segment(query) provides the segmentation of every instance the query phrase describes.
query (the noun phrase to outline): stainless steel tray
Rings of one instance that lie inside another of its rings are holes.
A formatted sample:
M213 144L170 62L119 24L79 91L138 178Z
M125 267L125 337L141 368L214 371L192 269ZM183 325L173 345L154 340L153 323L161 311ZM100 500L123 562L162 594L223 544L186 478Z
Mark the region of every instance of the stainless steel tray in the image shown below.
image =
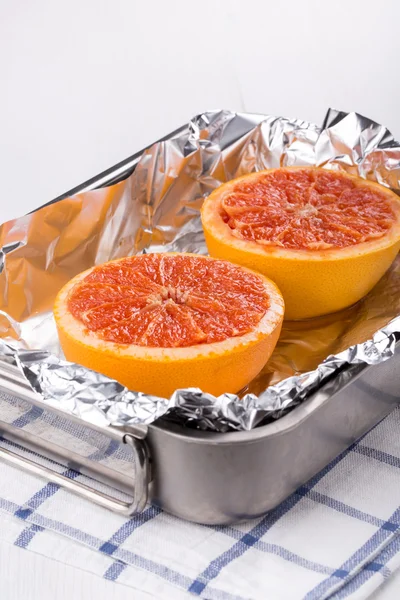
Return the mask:
M340 373L339 389L331 395L332 383L328 383L312 397L276 422L247 432L217 433L187 429L161 420L147 427L119 429L112 427L102 430L103 434L131 447L133 451L129 474L114 470L80 456L77 452L67 449L0 421L0 432L3 438L20 444L132 496L131 502L121 502L98 490L58 474L8 450L0 449L0 457L22 468L53 481L90 500L127 516L140 512L146 503L148 493L152 503L182 518L205 524L226 524L260 516L276 506L389 413L399 401L398 375L400 368L400 343L395 355L389 360L377 366L362 368L352 367ZM30 389L17 368L0 362L0 391L16 396L33 405L44 406L39 397ZM75 418L63 413L63 418L74 422ZM93 424L83 424L90 429L97 429ZM49 412L56 412L54 408L45 407ZM337 377L333 386L338 386Z
M0 391L8 397L18 398L28 406L38 406L74 425L87 428L88 434L95 432L130 449L130 458L120 470L81 454L78 448L67 447L60 441L56 443L0 420L0 432L3 438L27 448L90 477L84 484L35 462L33 455L22 455L11 448L0 448L0 457L22 468L56 483L103 506L128 516L136 514L144 508L147 500L171 513L188 520L209 524L225 524L260 516L276 506L390 412L399 401L400 347L398 342L394 357L377 366L356 365L348 366L310 398L278 421L247 432L214 433L188 429L163 420L149 426L101 428L44 404L39 396L32 391L17 368L5 362L0 362ZM130 175L142 154L138 153L113 168L58 198L54 202L70 195L114 183ZM94 482L100 482L108 487L106 492ZM121 500L120 493L129 494L130 499ZM181 128L165 138L169 139L181 132Z

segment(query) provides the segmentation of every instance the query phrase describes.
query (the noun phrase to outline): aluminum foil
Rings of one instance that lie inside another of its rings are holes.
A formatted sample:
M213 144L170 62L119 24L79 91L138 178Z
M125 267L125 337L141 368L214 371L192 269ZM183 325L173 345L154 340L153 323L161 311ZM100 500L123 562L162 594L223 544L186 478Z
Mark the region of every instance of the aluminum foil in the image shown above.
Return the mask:
M385 127L355 113L347 114L330 109L321 128L303 121L260 115L239 114L227 111L213 111L196 116L184 131L147 149L143 154L132 175L118 184L102 189L84 192L42 208L34 213L4 224L0 230L0 315L1 359L18 363L32 387L46 403L98 425L128 426L132 424L149 423L164 415L190 425L219 431L248 429L281 416L306 398L328 380L338 386L368 365L387 360L395 351L395 344L400 328L400 272L400 259L364 300L340 313L302 322L285 323L275 352L262 372L239 396L225 394L217 398L196 389L178 390L169 399L157 398L126 389L120 384L81 366L64 361L59 346L51 310L56 293L71 277L85 269L111 259L142 252L183 251L206 253L199 212L204 197L223 182L249 172L285 165L314 165L348 171L400 191L400 146Z

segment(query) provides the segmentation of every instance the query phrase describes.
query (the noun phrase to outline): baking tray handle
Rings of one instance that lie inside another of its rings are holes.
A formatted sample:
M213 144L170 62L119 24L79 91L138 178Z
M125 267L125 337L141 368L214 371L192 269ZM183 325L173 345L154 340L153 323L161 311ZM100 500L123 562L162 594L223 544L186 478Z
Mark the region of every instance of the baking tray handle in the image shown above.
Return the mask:
M123 502L112 497L85 484L62 475L45 466L36 463L5 448L0 448L0 458L30 473L44 478L84 498L124 516L129 517L142 512L147 502L148 496L149 464L148 450L144 442L136 439L127 433L123 440L132 448L135 467L135 476L133 490L133 499L129 502Z

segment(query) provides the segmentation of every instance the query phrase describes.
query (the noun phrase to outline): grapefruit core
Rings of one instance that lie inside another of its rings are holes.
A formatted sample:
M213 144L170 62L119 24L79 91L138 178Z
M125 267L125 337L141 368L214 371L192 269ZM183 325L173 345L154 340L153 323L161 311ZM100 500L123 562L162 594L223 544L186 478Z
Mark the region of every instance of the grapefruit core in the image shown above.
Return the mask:
M80 364L111 377L133 390L168 398L176 389L192 387L217 395L227 392L236 393L256 376L270 357L280 334L284 310L283 299L275 284L264 276L228 262L198 255L170 253L141 255L109 262L92 268L77 276L61 289L56 299L54 311L60 342L67 360Z
M202 206L202 220L207 246L211 256L232 261L262 273L277 283L285 300L285 319L304 319L337 311L355 303L368 293L392 264L400 247L400 200L396 194L381 185L346 174L315 167L287 167L250 174L224 184L212 192Z

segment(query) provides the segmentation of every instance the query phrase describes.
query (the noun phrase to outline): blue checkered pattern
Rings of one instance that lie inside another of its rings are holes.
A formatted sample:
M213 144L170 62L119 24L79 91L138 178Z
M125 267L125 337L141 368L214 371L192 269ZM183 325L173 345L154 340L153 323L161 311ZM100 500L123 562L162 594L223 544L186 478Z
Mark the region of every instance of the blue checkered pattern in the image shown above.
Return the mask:
M76 497L55 485L19 471L6 463L0 462L0 537L22 548L42 553L72 565L84 564L85 568L107 579L142 589L155 598L181 598L191 595L217 600L278 599L367 598L400 564L400 409L396 409L392 414L264 518L236 526L207 527L181 521L149 505L140 516L125 519ZM58 442L86 456L127 473L132 469L128 450L100 434L96 434L10 396L0 395L0 408L2 419L18 427ZM53 462L51 467L69 477L85 481L85 477ZM0 445L23 455L28 452L2 438ZM51 461L35 455L34 459L46 465Z

